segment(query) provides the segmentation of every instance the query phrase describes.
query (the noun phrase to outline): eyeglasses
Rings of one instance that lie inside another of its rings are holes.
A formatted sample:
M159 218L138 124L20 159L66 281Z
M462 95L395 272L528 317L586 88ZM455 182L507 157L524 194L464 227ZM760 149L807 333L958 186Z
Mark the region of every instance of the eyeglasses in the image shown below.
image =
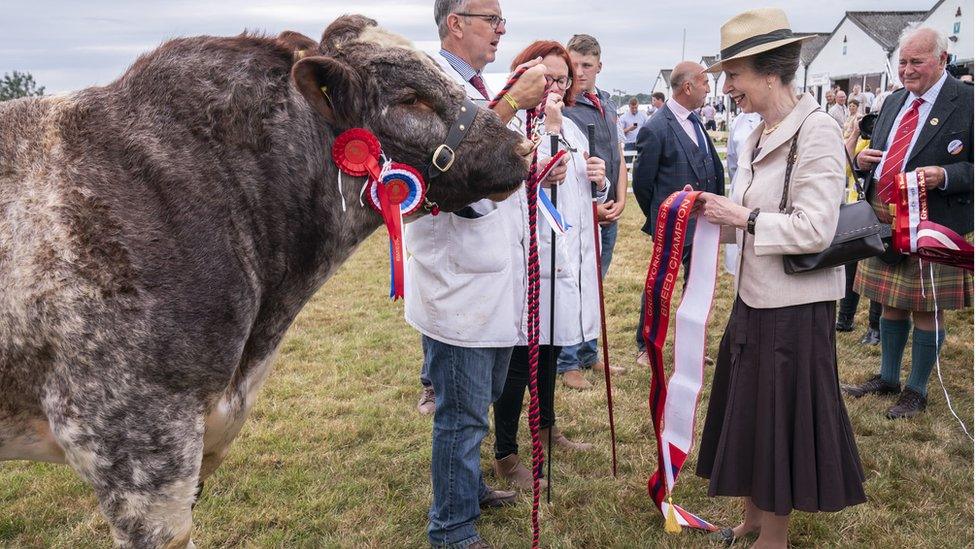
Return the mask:
M545 77L547 86L551 86L554 84L556 84L563 89L569 88L572 84L572 79L567 76L561 77L557 79L547 75Z
M504 26L506 22L506 19L494 14L459 13L455 14L459 16L476 17L487 21L491 28L497 31L498 26Z

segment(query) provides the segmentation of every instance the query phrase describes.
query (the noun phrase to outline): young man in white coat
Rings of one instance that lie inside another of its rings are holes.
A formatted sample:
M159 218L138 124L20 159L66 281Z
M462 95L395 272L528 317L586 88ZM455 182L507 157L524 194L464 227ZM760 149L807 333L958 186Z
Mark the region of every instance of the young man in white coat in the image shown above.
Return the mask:
M491 490L485 485L480 468L480 445L488 430L488 409L504 387L512 349L525 335L525 254L521 239L524 205L514 197L496 202L485 198L457 211L425 216L408 224L405 231L406 282L405 317L422 335L425 364L423 375L431 382L435 397L432 460L433 501L429 512L428 539L434 547L488 547L473 526L482 508L514 503L514 493ZM462 84L472 100L484 106L492 96L480 73L495 57L499 41L507 28L497 0L435 0L435 13L442 49L434 58L448 74ZM501 100L495 110L504 122L512 119L518 108L539 104L545 87L545 68L535 60L510 91L514 104ZM565 177L565 165L552 178Z

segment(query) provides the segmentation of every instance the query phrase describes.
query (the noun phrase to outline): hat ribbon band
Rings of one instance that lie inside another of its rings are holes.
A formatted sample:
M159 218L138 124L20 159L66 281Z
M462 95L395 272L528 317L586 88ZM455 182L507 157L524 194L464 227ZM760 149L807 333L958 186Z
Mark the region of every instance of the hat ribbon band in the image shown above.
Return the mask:
M790 28L776 30L763 34L750 37L721 50L720 55L720 59L727 59L741 52L753 47L764 44L784 39L793 38L794 36Z

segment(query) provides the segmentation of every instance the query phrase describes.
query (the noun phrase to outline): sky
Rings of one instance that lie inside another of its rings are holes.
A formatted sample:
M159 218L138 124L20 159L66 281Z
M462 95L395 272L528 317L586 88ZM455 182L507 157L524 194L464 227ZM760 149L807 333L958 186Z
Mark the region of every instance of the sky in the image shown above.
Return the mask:
M283 30L297 30L317 40L328 23L343 13L361 13L377 20L384 27L404 35L425 51L433 53L440 49L433 17L433 1L391 0L340 1L336 0L170 0L166 1L48 0L0 0L0 75L16 70L30 72L48 93L68 91L112 82L141 54L174 37L201 35L234 35L246 30L276 34ZM486 72L506 72L510 59L535 39L554 39L564 42L575 33L589 33L601 41L604 70L598 77L598 86L612 92L649 93L660 69L673 67L682 57L682 34L686 33L684 58L696 61L719 50L721 24L753 3L694 0L624 0L599 2L588 0L500 0L508 34L502 37L496 62L486 68ZM929 10L937 0L783 0L769 4L785 10L795 32L831 32L847 10Z

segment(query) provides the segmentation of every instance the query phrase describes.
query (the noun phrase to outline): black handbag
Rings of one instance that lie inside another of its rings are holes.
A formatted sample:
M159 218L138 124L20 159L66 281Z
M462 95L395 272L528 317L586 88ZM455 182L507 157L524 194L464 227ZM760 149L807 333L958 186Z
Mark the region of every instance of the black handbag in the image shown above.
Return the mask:
M864 192L859 180L855 177L855 186L858 196L858 201L841 205L836 232L830 245L824 250L818 253L787 255L783 256L784 271L788 274L802 273L834 267L872 257L877 256L885 251L884 237L890 237L891 227L880 222L872 206L864 197ZM780 213L788 213L787 208L790 181L797 154L798 132L793 138L788 158L783 194L780 205Z

